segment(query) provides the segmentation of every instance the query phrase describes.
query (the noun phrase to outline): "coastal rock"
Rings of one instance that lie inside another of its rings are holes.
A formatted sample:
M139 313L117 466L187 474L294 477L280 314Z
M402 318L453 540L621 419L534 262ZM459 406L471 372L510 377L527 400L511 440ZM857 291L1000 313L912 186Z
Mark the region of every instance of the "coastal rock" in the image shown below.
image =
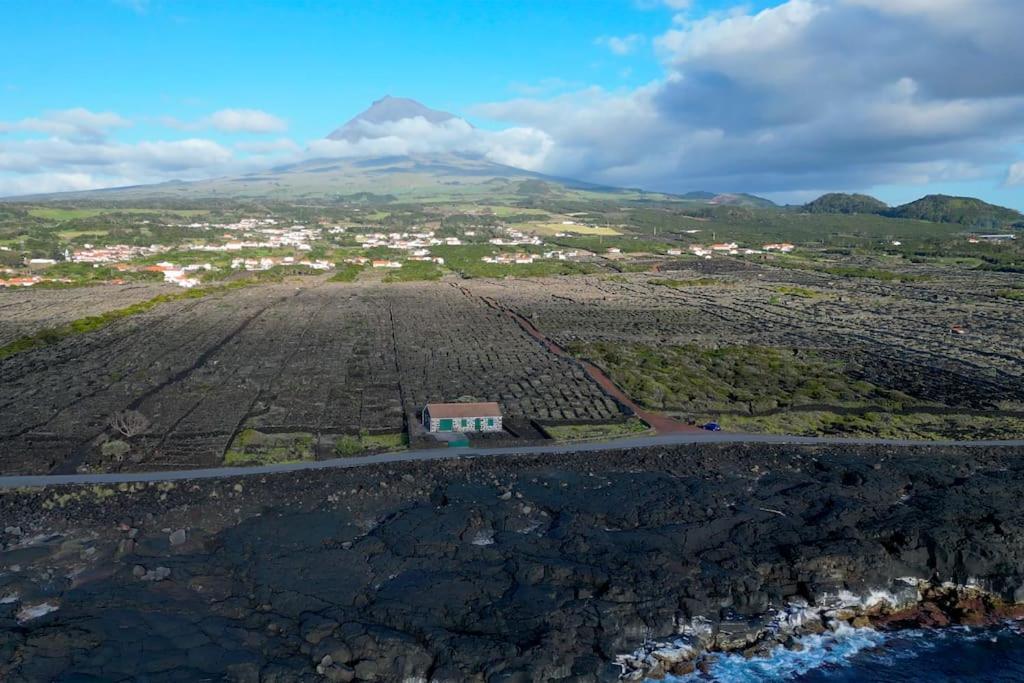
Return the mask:
M184 661L197 678L258 677L262 680L614 681L618 678L617 656L632 658L632 671L676 675L707 666L705 651L726 650L757 656L774 643L798 647L792 635L869 624L881 629L987 622L1013 613L1024 575L1024 514L1018 501L1024 482L1019 449L922 448L901 450L898 459L883 447L834 447L711 445L598 453L406 463L248 478L244 496L208 494L232 490L231 482L211 481L133 488L102 499L71 495L66 508L49 510L39 503L54 494L46 489L12 492L0 497L0 515L7 523L60 539L0 554L0 566L19 565L25 577L67 577L84 562L117 569L82 584L62 583L43 596L29 579L16 585L21 606L57 600L61 608L17 627L15 648L56 631L74 634L46 651L22 648L18 658L0 658L0 680L145 678ZM118 559L115 552L127 533L109 520L167 532L139 534L133 553ZM171 530L183 531L185 542L169 547ZM416 487L402 484L404 473L415 478Z

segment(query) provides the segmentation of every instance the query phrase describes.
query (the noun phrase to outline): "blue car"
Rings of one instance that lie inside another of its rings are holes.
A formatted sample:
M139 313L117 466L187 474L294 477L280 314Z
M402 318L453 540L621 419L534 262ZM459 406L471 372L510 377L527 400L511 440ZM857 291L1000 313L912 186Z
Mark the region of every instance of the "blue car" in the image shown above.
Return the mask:
M716 432L722 431L719 424L715 422L710 422L702 425L702 429L709 431Z

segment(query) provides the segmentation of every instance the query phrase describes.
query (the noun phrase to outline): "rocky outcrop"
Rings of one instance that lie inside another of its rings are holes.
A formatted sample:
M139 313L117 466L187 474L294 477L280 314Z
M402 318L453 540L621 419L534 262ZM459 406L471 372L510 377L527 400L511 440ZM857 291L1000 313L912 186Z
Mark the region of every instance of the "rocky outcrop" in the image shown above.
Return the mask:
M694 657L671 660L685 668L708 646L706 641L674 643L688 629L704 628L712 650L751 652L780 640L768 626L784 615L791 633L837 622L883 628L968 623L1014 615L1024 581L1024 510L1018 505L1024 470L1020 449L890 448L826 448L732 445L397 465L214 481L25 490L0 494L0 518L5 519L0 556L0 680L49 680L64 677L259 680L597 681L619 679L616 658L651 643L692 648ZM935 581L934 586L904 586L911 598L872 612L872 590L891 589L895 578L910 576ZM942 583L979 586L985 592L943 593ZM834 600L854 602L860 607L839 612ZM17 615L45 603L57 609Z
M628 681L659 680L669 675L683 675L708 668L717 654L740 654L746 657L768 656L772 650L781 647L796 649L803 647L802 636L864 628L887 630L957 626L986 626L1024 617L1024 604L1009 602L975 585L965 586L904 577L888 588L876 589L861 597L846 592L821 598L814 607L801 600L751 619L727 618L714 622L702 618L680 625L677 637L668 640L647 642L633 652L615 658L621 669L621 679Z

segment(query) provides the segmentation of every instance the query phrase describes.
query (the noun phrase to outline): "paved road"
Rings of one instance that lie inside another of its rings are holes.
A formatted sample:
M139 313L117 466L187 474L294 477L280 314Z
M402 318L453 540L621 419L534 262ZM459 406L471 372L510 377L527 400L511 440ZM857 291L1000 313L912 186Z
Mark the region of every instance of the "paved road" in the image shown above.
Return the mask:
M95 474L0 476L0 489L33 486L72 484L100 484L171 481L247 476L299 471L357 467L378 464L495 456L506 457L600 451L640 447L713 443L841 445L940 446L985 447L1024 447L1024 440L958 441L923 441L862 438L856 439L715 433L688 434L687 433L626 438L608 441L547 446L543 445L485 449L471 448L438 448L318 461L248 467L230 467L171 471Z

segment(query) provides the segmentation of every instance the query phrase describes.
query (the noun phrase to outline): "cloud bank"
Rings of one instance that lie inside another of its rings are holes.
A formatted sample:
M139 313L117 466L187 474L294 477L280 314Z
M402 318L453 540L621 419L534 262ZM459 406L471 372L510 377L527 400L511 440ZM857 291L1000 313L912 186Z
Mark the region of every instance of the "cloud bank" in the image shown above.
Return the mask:
M1004 172L1014 145L1024 140L1024 72L1016 66L1024 62L1024 15L1017 0L792 0L758 13L728 12L695 19L679 13L670 29L653 42L665 68L664 79L629 92L609 92L594 88L550 99L524 99L486 104L477 110L487 117L543 131L554 141L539 169L615 184L642 185L659 189L725 188L765 192L789 192L975 179Z
M866 189L873 186L990 181L993 186L1024 186L1024 68L1024 17L1019 0L788 0L758 13L739 7L698 17L693 4L682 0L659 0L675 14L659 36L594 37L616 55L651 49L664 71L659 78L638 88L611 91L598 87L519 87L519 98L477 105L471 113L508 126L503 130L478 129L457 118L434 125L419 117L380 125L358 142L318 140L302 144L286 137L223 144L203 137L124 143L109 138L134 123L116 113L70 109L0 124L0 194L223 175L306 158L462 151L479 154L497 162L595 182L670 191L700 189L806 195L821 191ZM177 132L263 135L284 133L285 121L262 110L226 108L194 121L162 120Z

